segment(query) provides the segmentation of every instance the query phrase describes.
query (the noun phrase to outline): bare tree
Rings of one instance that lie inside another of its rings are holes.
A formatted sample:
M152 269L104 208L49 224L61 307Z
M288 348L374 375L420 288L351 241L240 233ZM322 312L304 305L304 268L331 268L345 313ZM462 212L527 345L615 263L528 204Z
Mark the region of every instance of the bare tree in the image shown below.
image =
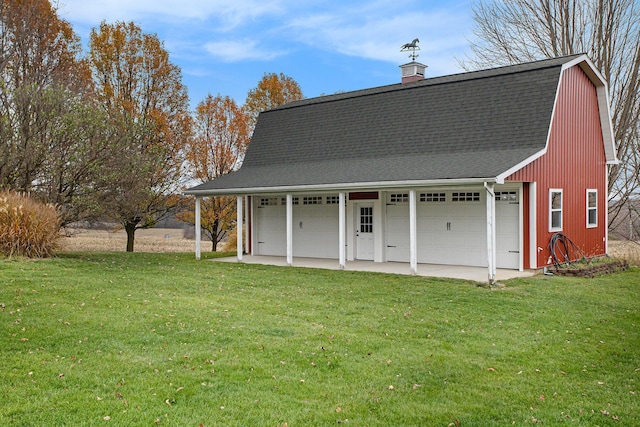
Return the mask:
M474 57L460 62L467 69L510 64L581 53L587 53L608 83L617 154L620 164L611 167L609 171L609 199L615 201L610 210L610 223L616 221L619 215L624 215L633 199L640 196L640 130L639 126L640 104L640 7L635 0L480 0L474 5L473 14L476 25L474 32L478 39L470 44Z

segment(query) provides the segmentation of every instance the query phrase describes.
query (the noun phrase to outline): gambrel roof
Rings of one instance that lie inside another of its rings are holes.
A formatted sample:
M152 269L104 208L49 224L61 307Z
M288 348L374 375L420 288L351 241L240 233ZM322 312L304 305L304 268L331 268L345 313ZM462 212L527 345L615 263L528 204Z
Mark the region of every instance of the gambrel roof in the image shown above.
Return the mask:
M239 170L188 190L186 194L243 194L263 192L350 188L376 188L403 185L427 185L473 181L497 181L501 175L545 151L562 69L568 64L579 64L589 70L591 80L602 79L585 55L575 55L512 66L426 79L411 83L392 85L296 101L260 114L243 166ZM609 160L616 159L614 154L608 155ZM606 101L606 85L601 81L604 90Z

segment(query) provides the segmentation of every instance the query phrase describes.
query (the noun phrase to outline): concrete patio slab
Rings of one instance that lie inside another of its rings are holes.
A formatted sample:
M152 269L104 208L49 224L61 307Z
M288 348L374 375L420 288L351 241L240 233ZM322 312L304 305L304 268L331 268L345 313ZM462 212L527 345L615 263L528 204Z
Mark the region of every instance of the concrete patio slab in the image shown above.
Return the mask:
M488 273L486 267L476 267L433 264L418 264L418 270L417 275L421 276L432 277L452 278L482 282L488 282ZM345 268L346 271L374 272L407 275L411 274L409 263L391 262L382 263L369 261L347 261ZM314 268L339 270L339 264L337 260L331 259L307 258L297 257L293 259L293 267ZM244 255L241 263L281 266L287 266L286 257ZM497 281L521 277L531 277L534 273L530 271L521 271L505 269L498 269L496 275ZM238 262L236 257L214 259L215 262Z

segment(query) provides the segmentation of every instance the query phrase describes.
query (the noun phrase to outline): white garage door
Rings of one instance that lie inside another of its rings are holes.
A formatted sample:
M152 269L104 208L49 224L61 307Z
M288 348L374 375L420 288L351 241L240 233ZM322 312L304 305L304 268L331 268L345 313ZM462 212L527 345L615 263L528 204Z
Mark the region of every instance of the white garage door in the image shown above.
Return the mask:
M482 266L487 266L486 233L486 191L448 191L444 192L418 192L417 211L417 231L418 263ZM387 261L409 262L409 218L408 193L393 193L388 195L386 232L387 252ZM518 204L496 203L497 227L497 246L498 268L518 268Z
M334 196L297 196L292 198L293 206L293 257L338 258L338 230L339 226L338 207L338 195ZM286 256L286 197L264 197L257 200L256 234L257 238L257 249L257 255Z
M293 256L321 258L339 258L339 213L338 196L301 196L297 205L294 205L293 214Z
M519 213L519 203L518 190L496 192L496 240L497 260L496 264L497 268L519 269L520 263L520 247L519 242L520 238Z
M256 250L256 255L282 256L286 256L286 205L280 202L279 197L265 197L257 199L255 224L257 241Z

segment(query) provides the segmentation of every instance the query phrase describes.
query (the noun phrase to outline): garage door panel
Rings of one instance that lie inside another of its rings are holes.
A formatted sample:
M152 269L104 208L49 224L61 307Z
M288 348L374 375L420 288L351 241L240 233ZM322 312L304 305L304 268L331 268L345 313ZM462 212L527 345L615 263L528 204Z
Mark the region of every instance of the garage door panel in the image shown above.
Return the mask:
M300 205L294 207L293 216L293 256L301 257L324 258L338 258L339 254L339 238L338 234L339 222L338 204L332 204L330 205Z
M479 192L458 192L458 198L472 194L472 198L464 201L452 201L453 192L446 192L446 202L441 200L428 202L426 198L417 203L417 229L418 263L428 263L483 266L487 266L486 208L485 193L483 189ZM511 199L511 204L496 202L496 241L498 264L499 268L519 268L519 220L518 205ZM407 203L387 204L386 238L387 242L387 260L409 262L409 208ZM516 197L517 192L511 190L508 197Z
M387 261L400 262L409 262L409 210L408 205L401 205L387 205L387 215L386 232L385 232L387 249L386 247Z
M497 259L496 266L499 268L506 268L517 269L520 265L520 225L519 204L517 200L517 193L513 191L508 193L510 198L516 200L500 200L496 201L496 247Z
M286 256L286 210L284 206L259 206L257 210L257 254L271 256Z

